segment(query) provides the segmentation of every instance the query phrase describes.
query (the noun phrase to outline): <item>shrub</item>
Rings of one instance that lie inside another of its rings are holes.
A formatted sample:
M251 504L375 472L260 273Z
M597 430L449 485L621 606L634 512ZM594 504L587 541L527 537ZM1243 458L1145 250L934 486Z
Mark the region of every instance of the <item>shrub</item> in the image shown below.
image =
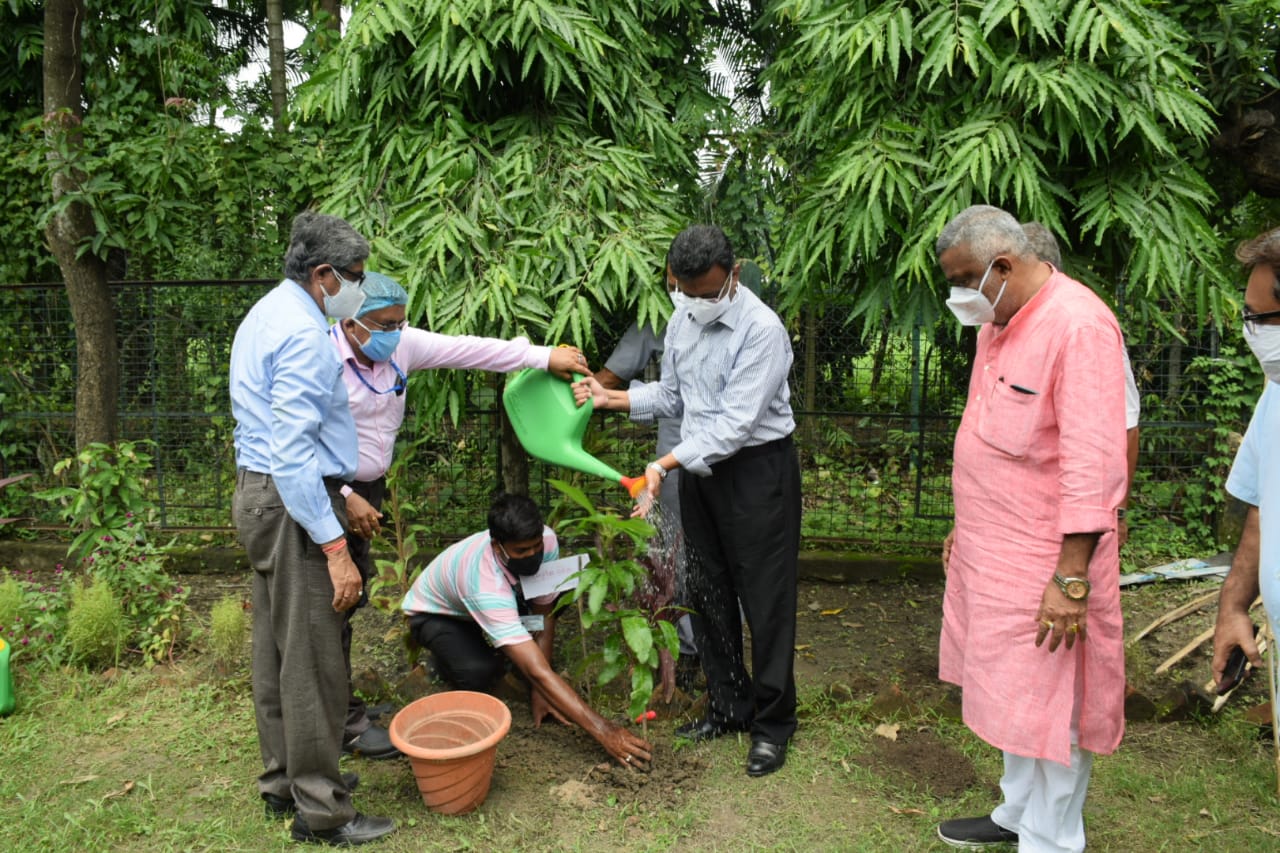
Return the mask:
M209 650L221 672L229 672L235 665L244 647L248 630L248 622L241 601L234 597L225 596L213 606L211 614L210 639Z
M116 663L126 633L125 616L122 606L109 585L98 581L88 586L74 584L71 594L71 605L67 615L66 640L72 660L92 667Z
M21 617L23 605L23 594L22 585L15 579L7 575L0 584L0 637L4 637L12 644L14 640L15 624Z
M182 626L188 611L186 603L188 592L170 577L165 567L166 556L163 550L147 541L145 530L135 519L127 519L117 535L106 534L100 537L84 559L84 564L90 576L109 585L117 596L129 621L128 647L141 652L145 663L150 664L171 658L182 634Z
M50 579L38 580L33 571L9 572L0 586L5 590L0 596L4 603L0 607L5 615L5 621L0 624L0 632L13 647L14 655L37 663L56 664L62 661L69 587L65 582L67 577L59 563Z

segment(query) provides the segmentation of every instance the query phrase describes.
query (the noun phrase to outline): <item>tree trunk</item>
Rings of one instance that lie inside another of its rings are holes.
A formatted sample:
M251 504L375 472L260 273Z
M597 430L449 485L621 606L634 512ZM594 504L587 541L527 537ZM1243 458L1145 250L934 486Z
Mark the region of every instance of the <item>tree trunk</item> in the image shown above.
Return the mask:
M45 234L63 275L76 334L76 393L75 436L77 450L92 442L113 443L117 436L118 351L113 303L107 283L105 262L91 252L77 253L96 231L89 207L74 201L49 220ZM46 142L51 163L51 199L56 204L66 193L75 192L87 177L76 166L82 143L80 128L83 115L83 87L80 32L85 19L84 0L49 0L45 3L43 73Z
M326 22L326 26L335 32L340 31L341 25L341 4L340 0L318 0L314 4L314 9L319 12L326 12L330 17Z
M498 393L495 395L497 414L500 426L499 441L501 488L508 493L523 495L530 495L530 468L528 455L517 437L504 408L501 403L502 391L505 384L505 378L499 375L494 375L494 382Z
M267 0L266 5L268 33L270 87L272 107L273 127L279 131L286 107L286 76L283 25L283 0Z

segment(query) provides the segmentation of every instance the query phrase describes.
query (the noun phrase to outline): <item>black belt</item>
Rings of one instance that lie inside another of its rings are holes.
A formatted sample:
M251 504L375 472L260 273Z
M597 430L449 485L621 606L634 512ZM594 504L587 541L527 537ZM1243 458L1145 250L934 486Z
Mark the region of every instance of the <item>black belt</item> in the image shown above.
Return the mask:
M743 447L728 459L749 459L784 450L792 446L792 436L789 434L784 437L760 444Z

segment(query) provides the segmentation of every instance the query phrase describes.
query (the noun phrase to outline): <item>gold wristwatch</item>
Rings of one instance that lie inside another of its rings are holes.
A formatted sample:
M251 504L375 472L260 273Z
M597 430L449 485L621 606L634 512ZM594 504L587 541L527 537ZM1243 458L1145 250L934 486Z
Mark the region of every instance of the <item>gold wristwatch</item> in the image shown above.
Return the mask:
M1053 576L1054 582L1066 597L1075 601L1080 601L1088 598L1091 588L1090 582L1086 578L1068 577L1063 577L1055 572Z

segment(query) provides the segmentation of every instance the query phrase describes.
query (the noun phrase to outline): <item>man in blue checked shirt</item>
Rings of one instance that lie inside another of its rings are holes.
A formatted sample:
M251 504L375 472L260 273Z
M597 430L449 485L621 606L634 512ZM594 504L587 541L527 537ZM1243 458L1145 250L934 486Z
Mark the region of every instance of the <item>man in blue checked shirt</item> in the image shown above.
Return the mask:
M793 359L789 335L777 315L738 281L739 268L728 238L718 227L701 225L688 228L673 240L666 260L677 285L672 295L674 310L666 332L660 380L621 390L606 390L592 377L575 384L575 396L580 404L591 398L597 408L628 411L635 420L683 416L680 442L646 468L649 500L659 495L666 474L678 467L682 522L691 557L688 586L695 636L708 686L709 702L706 718L677 729L677 735L698 742L736 731L750 731L752 742L745 769L751 777L770 774L784 765L787 745L796 727L794 669L797 567L801 512L800 471L792 436L795 427L787 378ZM739 600L752 636L752 667L749 675L744 662Z
M304 211L295 219L285 260L285 279L252 308L236 332L231 355L230 386L238 474L232 514L253 571L253 695L263 770L257 781L269 817L294 816L292 839L346 846L370 842L395 830L394 820L358 814L350 799L357 778L340 774L339 759L347 702L347 676L341 642L342 613L356 605L361 595L361 577L347 549L345 501L339 490L354 475L358 442L339 362L324 319L354 316L365 298L361 288L369 243L341 218Z

